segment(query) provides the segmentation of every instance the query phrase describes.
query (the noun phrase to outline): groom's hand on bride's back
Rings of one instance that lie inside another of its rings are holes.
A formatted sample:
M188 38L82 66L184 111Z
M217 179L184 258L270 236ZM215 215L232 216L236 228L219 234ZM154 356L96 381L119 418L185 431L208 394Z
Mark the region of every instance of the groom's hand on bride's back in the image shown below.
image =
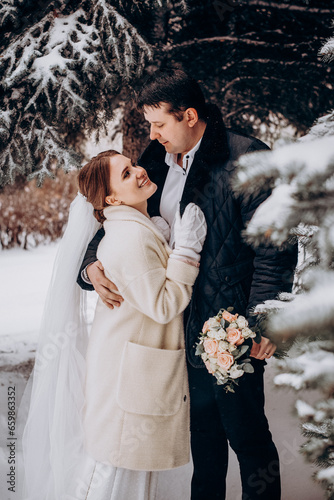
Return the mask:
M105 275L103 266L101 262L98 260L91 264L87 268L87 274L95 290L98 294L103 302L106 306L112 309L120 306L124 299L119 295L118 290L115 284L108 279Z

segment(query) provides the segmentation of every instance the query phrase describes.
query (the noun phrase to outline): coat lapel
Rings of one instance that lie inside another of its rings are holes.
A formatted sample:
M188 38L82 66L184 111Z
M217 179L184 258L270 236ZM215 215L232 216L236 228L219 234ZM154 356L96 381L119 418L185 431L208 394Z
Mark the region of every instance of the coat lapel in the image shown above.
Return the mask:
M203 204L207 202L211 187L210 185L211 173L216 167L221 167L228 160L230 153L228 145L227 134L222 118L221 114L217 106L209 104L207 105L208 113L208 117L207 126L199 149L195 155L184 189L181 201L181 212L182 214L187 204L193 202L203 208Z

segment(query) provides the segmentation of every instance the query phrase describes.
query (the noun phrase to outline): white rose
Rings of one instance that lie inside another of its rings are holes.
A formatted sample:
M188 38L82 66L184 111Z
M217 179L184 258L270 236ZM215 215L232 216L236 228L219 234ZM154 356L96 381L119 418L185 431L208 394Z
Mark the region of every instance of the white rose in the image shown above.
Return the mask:
M244 318L246 317L240 316L237 319L237 323L238 327L242 329L247 327L248 325L248 321Z
M236 350L236 346L224 340L220 341L219 340L218 352L223 352L225 351L231 353L235 351Z
M213 329L214 331L220 328L220 322L214 317L211 318L209 318L204 324L202 330L203 333L208 333L208 336L210 336L209 334Z
M246 339L250 338L254 338L256 336L255 332L254 332L249 328L247 327L242 329L242 336Z
M223 328L219 328L219 330L215 330L215 331L211 333L213 333L212 337L219 341L220 340L225 340L227 334Z
M214 330L210 330L208 331L207 332L207 336L211 338L216 338L216 331Z
M221 352L228 351L230 346L229 342L224 341L226 340L222 340L220 341L219 342L218 351Z

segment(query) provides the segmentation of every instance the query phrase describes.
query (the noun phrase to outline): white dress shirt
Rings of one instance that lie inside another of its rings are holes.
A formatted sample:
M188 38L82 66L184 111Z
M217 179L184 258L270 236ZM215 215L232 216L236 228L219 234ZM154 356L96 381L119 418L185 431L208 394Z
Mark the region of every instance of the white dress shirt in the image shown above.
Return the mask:
M165 162L169 167L168 173L165 182L160 201L160 214L168 223L171 229L171 236L169 244L173 249L174 239L174 220L176 211L181 200L186 180L188 175L196 153L200 146L202 137L190 152L183 156L182 167L177 164L177 154L166 153Z

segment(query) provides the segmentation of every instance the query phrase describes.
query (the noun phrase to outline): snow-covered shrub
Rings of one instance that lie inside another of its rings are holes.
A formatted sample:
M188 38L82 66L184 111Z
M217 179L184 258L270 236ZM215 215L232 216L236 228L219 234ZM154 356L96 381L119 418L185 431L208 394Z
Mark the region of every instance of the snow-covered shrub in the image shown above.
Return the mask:
M37 187L35 180L19 186L6 186L0 193L0 249L6 249L18 246L25 249L34 247L41 243L46 243L57 239L62 236L64 227L67 221L70 204L77 192L77 172L66 173L59 171L55 179L46 179L42 187Z

